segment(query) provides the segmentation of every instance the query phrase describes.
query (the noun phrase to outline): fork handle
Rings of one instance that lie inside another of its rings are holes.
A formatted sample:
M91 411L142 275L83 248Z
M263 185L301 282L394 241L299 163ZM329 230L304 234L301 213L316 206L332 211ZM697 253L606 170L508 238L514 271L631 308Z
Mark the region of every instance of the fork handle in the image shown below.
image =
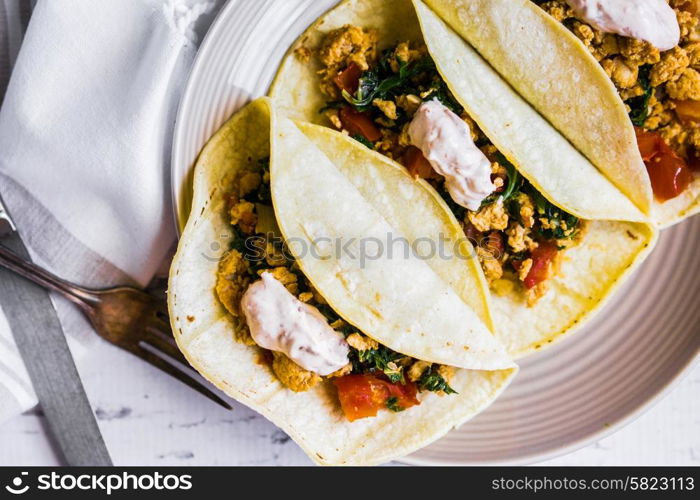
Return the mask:
M0 266L1 266L43 287L51 290L57 292L78 305L82 307L88 307L99 300L95 295L60 278L33 263L24 260L14 253L2 245L0 245Z

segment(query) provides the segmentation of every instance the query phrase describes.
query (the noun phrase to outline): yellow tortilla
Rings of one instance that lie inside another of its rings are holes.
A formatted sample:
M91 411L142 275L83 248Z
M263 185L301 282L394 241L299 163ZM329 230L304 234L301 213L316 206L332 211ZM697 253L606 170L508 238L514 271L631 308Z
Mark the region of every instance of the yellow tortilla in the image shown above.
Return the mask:
M518 370L508 361L508 369L495 371L457 370L450 383L459 394L441 397L431 393L420 393L421 404L400 413L382 411L375 417L349 422L343 416L333 386L326 382L307 392L294 393L282 386L268 367L259 360L260 350L235 341L235 329L240 327L224 309L215 293L219 259L214 256L217 245L226 245L231 233L225 206L230 182L237 170L271 154L270 102L261 98L242 109L212 138L201 154L195 170L193 210L182 237L170 274L169 305L173 331L179 347L195 369L227 394L264 415L290 435L316 463L330 465L367 465L385 462L410 453L428 444L484 409L503 391ZM275 129L273 135L292 134L294 141L274 139L271 168L277 176L284 176L276 162L294 159L307 163L306 158L326 164L330 161L312 142L296 135L302 132L288 120L281 120L281 130ZM340 213L328 205L348 206L342 192L338 197L314 204L321 211L314 214L313 221L328 221ZM301 194L275 186L277 200L287 194L298 201ZM403 189L416 192L424 190L417 184L410 184ZM293 221L288 220L280 224L288 230ZM304 215L289 213L290 220ZM358 220L369 221L369 217L358 216ZM445 282L442 293L451 289ZM344 317L346 311L336 310Z
M493 69L456 33L420 0L414 0L426 44L441 74L456 97L498 149L550 202L583 219L593 221L580 244L565 253L565 262L546 295L529 309L517 289L506 296L495 296L492 302L498 337L515 359L536 351L576 330L600 308L624 279L651 251L656 240L656 232L646 224L604 221L608 219L638 221L646 219L629 200L503 81Z
M588 231L578 245L567 250L559 273L553 278L548 292L533 307L527 308L521 293L514 291L504 296L494 295L491 302L497 329L497 336L514 359L518 359L547 347L573 333L580 328L600 310L624 281L648 255L656 244L657 232L651 225L626 222L602 221L590 221Z
M651 184L637 146L636 137L625 108L612 82L579 39L529 0L426 0L426 4L436 12L454 30L472 45L501 75L505 80L573 143L602 173L646 214L650 212L653 198Z
M474 261L475 257L466 238L459 241L461 234L452 227L443 207L425 186L414 182L408 174L392 167L391 162L356 143L332 141L343 134L319 127L305 128L304 132L287 118L279 117L274 126L270 172L273 201L280 229L304 273L328 302L347 321L371 337L394 350L422 360L464 368L493 370L513 367L512 363L489 329L486 286ZM440 237L447 239L444 259L436 249ZM459 257L451 251L458 243L467 248ZM408 242L408 252L393 243L399 240ZM409 204L419 209L409 212L404 209ZM424 238L425 249L415 242Z
M380 40L379 50L383 50L399 41L417 41L422 39L415 11L409 0L370 0L364 1L360 0L346 1L340 3L316 21L295 43L289 50L278 71L269 93L288 116L317 124L322 117L318 112L326 103L325 97L319 92L318 85L309 85L317 81L317 71L321 69L320 63L315 58L303 63L293 52L300 47L317 48L327 32L347 24L354 24L370 29L376 29L379 33L388 35Z
M420 0L414 2L418 12L426 45L441 74L460 103L504 156L551 202L580 218L623 220L639 222L647 219L636 206L509 86L502 79L476 52L472 47Z
M302 46L312 50L318 47L325 33L348 24L380 30L380 42L387 46L409 39L414 41L423 39L443 76L456 97L495 145L543 195L553 203L581 218L594 221L580 244L566 253L561 275L553 281L551 290L534 307L528 308L524 302L524 294L518 286L507 295L491 297L492 313L498 337L513 358L519 358L536 351L574 331L594 315L638 264L645 259L656 242L657 232L645 223L646 218L634 204L536 112L459 36L422 3L417 1L413 9L410 0L346 0L312 26L291 48L280 68L270 92L276 103L298 118L323 125L329 125L318 111L326 103L319 90L318 63L313 58L307 62L299 60L293 52ZM415 203L406 203L403 210L410 216L418 211ZM387 175L401 166L388 161ZM454 230L462 231L450 210ZM348 150L358 146L346 138ZM609 222L604 219L618 219L632 222ZM389 13L400 13L400 18Z
M655 199L652 208L652 220L662 228L665 228L680 222L687 218L700 212L700 174L693 172L693 180L686 190L681 193L678 197L662 202Z
M425 0L449 25L472 44L501 74L513 87L531 103L593 162L597 168L648 214L653 222L662 228L675 224L700 211L700 175L696 173L690 187L675 199L661 202L652 197L650 182L638 150L633 125L627 114L625 106L614 85L595 58L580 40L564 26L528 0Z
M639 221L646 221L647 217L618 189L499 77L497 73L461 38L420 1L413 6L411 0L345 0L311 26L292 47L283 61L269 93L276 103L288 115L308 122L329 125L319 110L327 103L318 86L320 65L315 57L306 62L296 57L295 50L301 47L313 49L319 47L326 33L349 24L380 31L380 50L404 40L425 42L441 74L456 97L495 145L545 197L570 213L582 218ZM415 10L420 12L420 23Z

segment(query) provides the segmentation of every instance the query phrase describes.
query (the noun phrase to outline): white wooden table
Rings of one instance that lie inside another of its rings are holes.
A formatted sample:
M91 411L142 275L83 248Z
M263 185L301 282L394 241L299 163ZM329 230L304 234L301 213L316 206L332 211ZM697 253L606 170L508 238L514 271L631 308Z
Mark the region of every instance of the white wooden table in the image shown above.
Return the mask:
M184 386L129 355L100 341L98 346L79 363L79 368L115 464L122 465L286 465L311 463L303 453L286 435L264 419L240 404L231 413L220 408ZM692 373L667 397L639 419L610 437L571 454L548 461L545 465L700 465L700 367ZM0 465L56 465L57 460L45 433L43 418L35 410L0 426Z

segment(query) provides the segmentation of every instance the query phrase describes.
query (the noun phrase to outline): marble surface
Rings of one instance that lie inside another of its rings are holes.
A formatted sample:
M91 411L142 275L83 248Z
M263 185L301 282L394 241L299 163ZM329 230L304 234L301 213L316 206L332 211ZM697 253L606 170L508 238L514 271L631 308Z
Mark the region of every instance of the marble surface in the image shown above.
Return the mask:
M220 408L179 383L128 354L100 341L88 355L77 363L115 464L120 465L306 465L311 463L304 454L284 433L255 413L241 405L236 405L232 413ZM700 465L700 365L686 377L668 396L631 424L599 442L577 451L542 463L548 465ZM33 410L0 426L0 465L58 465L59 461L47 436L44 419L40 410Z

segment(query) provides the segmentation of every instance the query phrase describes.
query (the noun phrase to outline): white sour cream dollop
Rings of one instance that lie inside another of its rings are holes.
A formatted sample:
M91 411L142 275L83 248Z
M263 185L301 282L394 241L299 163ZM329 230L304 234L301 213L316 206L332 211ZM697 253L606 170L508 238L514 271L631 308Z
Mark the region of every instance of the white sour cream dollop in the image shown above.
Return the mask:
M341 334L330 327L325 317L314 307L300 301L295 297L270 273L263 273L260 279L248 287L241 301L241 306L252 337L258 345L266 349L283 353L303 368L323 376L337 371L348 363L349 347Z
M491 181L491 162L473 142L469 127L461 118L437 100L433 100L422 103L409 126L408 132L412 144L420 149L435 171L445 177L447 190L456 203L471 210L478 210L483 200L494 191L495 187Z
M675 12L665 0L566 0L577 16L601 31L611 33L646 41L662 51L671 49L678 45L680 38L680 29Z

